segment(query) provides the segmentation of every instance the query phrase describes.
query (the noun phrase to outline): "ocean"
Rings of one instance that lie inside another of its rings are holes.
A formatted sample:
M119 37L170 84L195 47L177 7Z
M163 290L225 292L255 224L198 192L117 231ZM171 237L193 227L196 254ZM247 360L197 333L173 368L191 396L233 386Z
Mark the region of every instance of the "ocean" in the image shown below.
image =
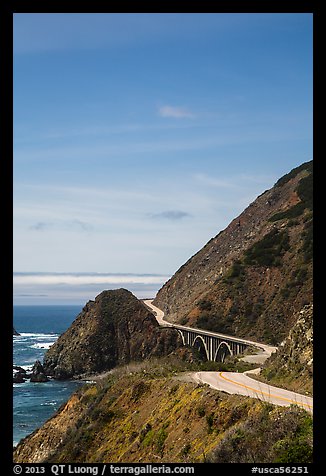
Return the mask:
M70 325L82 309L82 306L71 305L43 306L19 306L14 306L14 328L22 335L13 337L13 364L30 370L37 359L43 362L44 353ZM16 446L20 440L42 425L59 408L82 383L77 381L57 381L53 380L43 383L32 383L27 380L24 384L13 383L13 445Z

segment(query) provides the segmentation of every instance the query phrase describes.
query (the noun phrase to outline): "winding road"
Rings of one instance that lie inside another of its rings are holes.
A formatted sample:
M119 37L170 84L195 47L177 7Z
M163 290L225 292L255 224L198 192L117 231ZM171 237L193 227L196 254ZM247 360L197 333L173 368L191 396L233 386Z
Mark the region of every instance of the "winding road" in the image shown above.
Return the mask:
M262 400L276 405L287 406L295 404L303 408L312 413L313 411L313 398L294 392L266 384L249 377L250 373L255 374L259 373L260 368L242 373L232 372L193 372L186 375L196 382L207 384L212 388L226 392L230 394L239 394ZM254 363L263 363L277 348L263 344L248 341L259 346L261 351L257 354L245 357L242 359ZM164 312L152 304L152 300L144 300L144 304L148 306L154 314L159 324L166 327L172 327L174 325L164 320Z

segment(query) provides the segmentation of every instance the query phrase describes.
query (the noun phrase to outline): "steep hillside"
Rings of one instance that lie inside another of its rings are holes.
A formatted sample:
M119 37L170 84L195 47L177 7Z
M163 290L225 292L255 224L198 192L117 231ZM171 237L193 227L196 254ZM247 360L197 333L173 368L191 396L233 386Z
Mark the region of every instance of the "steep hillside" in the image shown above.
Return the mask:
M160 462L241 462L258 463L271 462L306 463L312 461L312 417L299 407L276 407L258 400L236 395L228 395L205 386L179 380L175 377L160 374L164 364L160 364L155 368L150 368L148 361L145 367L132 368L116 369L108 378L100 380L97 384L84 386L65 403L54 417L20 443L14 451L14 462L40 463L44 462L61 463L129 462L133 463Z
M288 336L281 344L277 352L270 357L265 363L261 373L261 378L271 384L278 386L285 386L290 389L300 393L307 393L312 394L313 370L313 305L307 305L299 312L295 314L296 322Z
M47 375L53 376L58 379L70 378L77 375L102 372L110 369L119 364L127 363L132 360L139 360L152 356L166 355L177 348L181 343L178 331L160 328L155 318L142 303L130 292L124 289L104 291L96 297L95 301L89 301L66 332L62 334L52 347L45 354L43 366Z
M312 224L313 220L312 205L312 162L306 162L283 177L269 190L264 192L222 231L208 242L203 248L185 263L161 289L153 302L165 312L167 320L273 344L278 344L285 338L295 322L294 314L312 301Z

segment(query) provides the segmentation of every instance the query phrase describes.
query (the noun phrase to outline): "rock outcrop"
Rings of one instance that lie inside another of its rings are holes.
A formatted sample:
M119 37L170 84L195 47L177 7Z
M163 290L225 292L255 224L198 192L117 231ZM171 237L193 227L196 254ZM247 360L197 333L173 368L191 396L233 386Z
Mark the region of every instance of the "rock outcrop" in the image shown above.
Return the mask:
M14 327L13 329L13 336L20 336L20 335L15 329Z
M40 361L38 359L33 366L28 372L23 368L19 366L13 366L13 383L24 383L27 379L31 382L48 382L49 380L45 373L44 369Z
M303 306L312 302L313 283L312 278L312 162L306 162L283 177L269 190L265 191L222 231L208 242L203 248L185 263L161 289L153 303L164 311L166 319L170 321L277 345L285 338L295 322L295 315Z
M117 365L125 364L133 360L141 360L151 356L159 356L166 355L181 345L181 340L176 330L160 328L153 314L130 292L124 289L104 291L98 295L94 301L89 301L66 332L62 334L45 355L43 365L46 374L58 379L66 379L86 374L99 373L109 370Z
M261 375L265 380L274 385L279 386L286 384L286 387L298 392L302 393L306 392L312 395L313 367L313 304L306 306L295 315L296 322L286 339L282 342L277 351L266 361L262 370Z
M14 373L13 374L13 383L23 383L26 381L27 375L26 370L20 367L16 366L14 366L13 369Z
M46 382L49 380L45 373L45 371L40 361L38 360L37 360L34 365L32 369L32 372L30 376L30 382Z

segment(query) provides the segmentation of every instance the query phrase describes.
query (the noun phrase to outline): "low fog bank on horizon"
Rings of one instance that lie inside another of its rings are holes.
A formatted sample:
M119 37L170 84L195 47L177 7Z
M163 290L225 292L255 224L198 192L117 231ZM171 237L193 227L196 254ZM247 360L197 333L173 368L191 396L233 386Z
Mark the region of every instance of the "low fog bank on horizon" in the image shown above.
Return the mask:
M84 305L87 301L92 300L103 291L124 288L130 290L138 299L150 298L154 298L161 286L171 277L166 275L146 274L136 274L86 273L21 273L17 272L13 274L14 296L14 305L60 305L64 304L69 305Z

